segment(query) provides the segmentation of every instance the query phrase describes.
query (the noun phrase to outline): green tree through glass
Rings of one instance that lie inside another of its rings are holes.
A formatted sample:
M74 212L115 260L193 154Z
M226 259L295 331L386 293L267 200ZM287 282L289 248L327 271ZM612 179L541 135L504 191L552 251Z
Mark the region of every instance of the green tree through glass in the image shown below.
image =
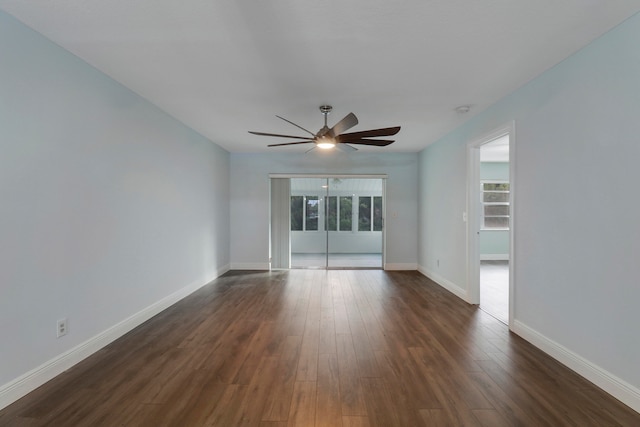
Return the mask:
M359 210L358 231L371 231L371 197L359 197Z
M291 231L303 231L303 196L291 196L291 201L290 205L291 209Z
M352 197L342 196L340 199L340 205L339 209L340 211L340 231L352 231Z

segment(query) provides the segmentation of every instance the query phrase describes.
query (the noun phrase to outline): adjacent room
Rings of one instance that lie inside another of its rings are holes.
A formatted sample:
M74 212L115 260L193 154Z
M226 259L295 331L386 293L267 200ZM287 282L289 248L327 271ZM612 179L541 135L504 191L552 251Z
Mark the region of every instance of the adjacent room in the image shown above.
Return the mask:
M430 2L322 1L115 2L0 0L0 341L0 426L381 426L640 425L640 315L638 197L640 145L640 4L636 0L527 2L451 0Z
M510 203L511 197L509 175L509 135L504 135L480 146L480 189L478 195L481 216L479 229L480 237L479 241L480 269L480 302L479 307L503 322L508 324L509 312L509 265L510 243Z
M290 205L290 233L282 238L291 240L291 268L383 268L383 178L358 178L348 177L304 178L291 178Z

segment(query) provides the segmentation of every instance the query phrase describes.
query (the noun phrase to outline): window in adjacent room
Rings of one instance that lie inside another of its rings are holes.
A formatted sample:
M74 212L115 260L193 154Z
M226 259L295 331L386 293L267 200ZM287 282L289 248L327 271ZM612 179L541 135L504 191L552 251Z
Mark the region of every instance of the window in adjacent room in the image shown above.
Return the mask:
M508 230L510 214L509 197L510 187L508 182L490 181L485 181L481 183L482 209L482 229L499 229Z
M327 231L337 231L337 197L335 196L326 196L327 204Z
M352 231L352 197L348 196L342 196L339 198L340 204L339 210L340 214L339 229L341 231Z
M291 196L291 231L318 231L319 207L320 200L318 196Z
M382 196L365 196L363 197L359 197L358 231L382 231Z
M319 196L305 196L305 231L318 231L319 204Z
M290 209L291 207L291 231L299 231L303 230L304 206L304 196L291 196Z
M327 227L328 231L352 231L352 196L327 196L328 203L327 212Z

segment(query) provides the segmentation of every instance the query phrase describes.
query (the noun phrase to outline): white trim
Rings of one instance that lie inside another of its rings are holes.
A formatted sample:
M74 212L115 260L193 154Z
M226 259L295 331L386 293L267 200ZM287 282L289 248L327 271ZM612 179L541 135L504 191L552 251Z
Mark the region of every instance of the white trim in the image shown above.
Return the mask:
M511 330L515 313L515 247L515 210L514 195L516 191L516 173L515 162L516 140L515 121L512 121L480 137L470 140L467 145L467 233L467 291L469 298L467 302L478 305L480 301L479 264L480 258L479 249L479 236L481 220L481 208L479 200L476 196L480 183L480 147L485 144L505 135L509 135L509 174L510 190L509 194L510 214L509 243L509 326Z
M467 272L467 289L465 293L468 295L468 302L475 304L480 304L480 282L479 278L480 266L480 256L479 233L481 222L480 218L481 212L479 197L477 197L480 180L480 148L482 144L486 142L484 138L470 142L467 146L467 192L466 197L467 201L466 212L466 240L467 260L466 264Z
M509 235L509 310L508 316L509 328L512 329L516 317L515 306L516 286L515 263L516 265L515 244L516 224L515 205L515 199L517 178L516 173L516 150L517 146L516 127L515 119L509 125L509 171L510 191L509 196L510 212Z
M269 173L268 177L271 178L325 178L329 179L334 178L349 179L353 178L358 179L387 179L389 174L311 174L295 173L291 174L281 173Z
M387 271L402 271L409 270L413 271L417 270L417 264L415 263L384 263L384 270Z
M600 388L625 404L634 410L640 413L640 389L637 388L591 362L519 321L513 321L512 331L558 361L593 383Z
M204 283L194 283L173 293L82 343L44 363L36 368L5 384L0 387L0 409L4 408L52 379L140 325L202 287L206 285L229 270L228 265L217 270L214 277Z
M480 260L483 261L508 261L509 259L509 254L480 254Z
M357 230L358 220L358 213L357 209L352 209L352 228L351 232L339 230L338 233L368 234L381 233L381 237L382 265L383 269L402 270L416 270L416 264L404 265L389 264L388 269L386 262L386 251L387 221L386 214L387 210L386 183L389 174L331 174L321 173L309 174L299 173L295 174L279 173L269 173L268 176L270 180L275 178L282 179L310 178L319 179L331 179L335 178L348 179L380 179L382 188L381 195L383 203L382 209L384 214L382 215L383 225L381 231L361 231ZM302 230L295 230L294 232L326 234L326 252L328 261L329 233L334 232L325 229L320 224L325 222L326 206L325 204L325 210L319 210L319 223L318 230L306 230L306 220ZM248 264L240 263L238 264L232 264L232 269L237 270L239 269L260 270L264 269L258 264ZM330 191L326 190L325 192L312 192L320 199L332 195ZM338 205L341 197L358 197L340 193L334 195L337 197ZM308 193L305 191L296 191L294 195L308 197L303 193ZM381 197L375 194L369 194L365 197L372 197L372 216L373 214L373 197ZM272 209L270 206L269 224L273 221L271 217ZM269 233L270 247L272 246L271 238L275 237ZM323 268L332 268L326 266ZM302 218L306 218L305 214ZM270 252L270 260L272 256Z
M264 263L260 263L256 262L252 263L246 263L242 262L244 263L231 263L230 269L233 270L264 270L266 271L270 269L270 265L268 262Z
M213 278L204 284L199 287L202 287L208 284L212 281L227 273L229 270L230 272L230 264L226 264L226 265L220 268L218 268Z
M440 286L452 293L459 298L463 300L468 303L471 303L466 290L456 284L441 276L436 273L432 272L421 266L418 266L418 271L425 276Z

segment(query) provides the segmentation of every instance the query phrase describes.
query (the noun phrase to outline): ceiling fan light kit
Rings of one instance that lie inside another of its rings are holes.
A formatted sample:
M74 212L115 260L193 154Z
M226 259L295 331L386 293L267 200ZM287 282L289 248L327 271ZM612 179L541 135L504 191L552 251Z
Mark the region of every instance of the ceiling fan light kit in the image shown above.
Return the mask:
M323 136L316 141L316 147L322 149L331 149L335 147L336 143L335 139L329 137Z
M332 110L332 106L328 105L322 105L319 108L324 117L324 125L316 134L280 116L276 116L311 135L311 137L278 134L261 132L249 131L249 133L256 135L283 138L299 139L300 141L289 142L285 143L271 144L267 146L269 147L304 144L314 143L315 144L310 151L317 147L324 150L339 148L343 150L354 151L358 150L351 145L386 146L394 142L394 140L390 140L370 139L382 136L391 136L396 134L400 131L400 126L349 133L343 133L358 124L358 118L351 112L330 129L327 124L327 116Z

